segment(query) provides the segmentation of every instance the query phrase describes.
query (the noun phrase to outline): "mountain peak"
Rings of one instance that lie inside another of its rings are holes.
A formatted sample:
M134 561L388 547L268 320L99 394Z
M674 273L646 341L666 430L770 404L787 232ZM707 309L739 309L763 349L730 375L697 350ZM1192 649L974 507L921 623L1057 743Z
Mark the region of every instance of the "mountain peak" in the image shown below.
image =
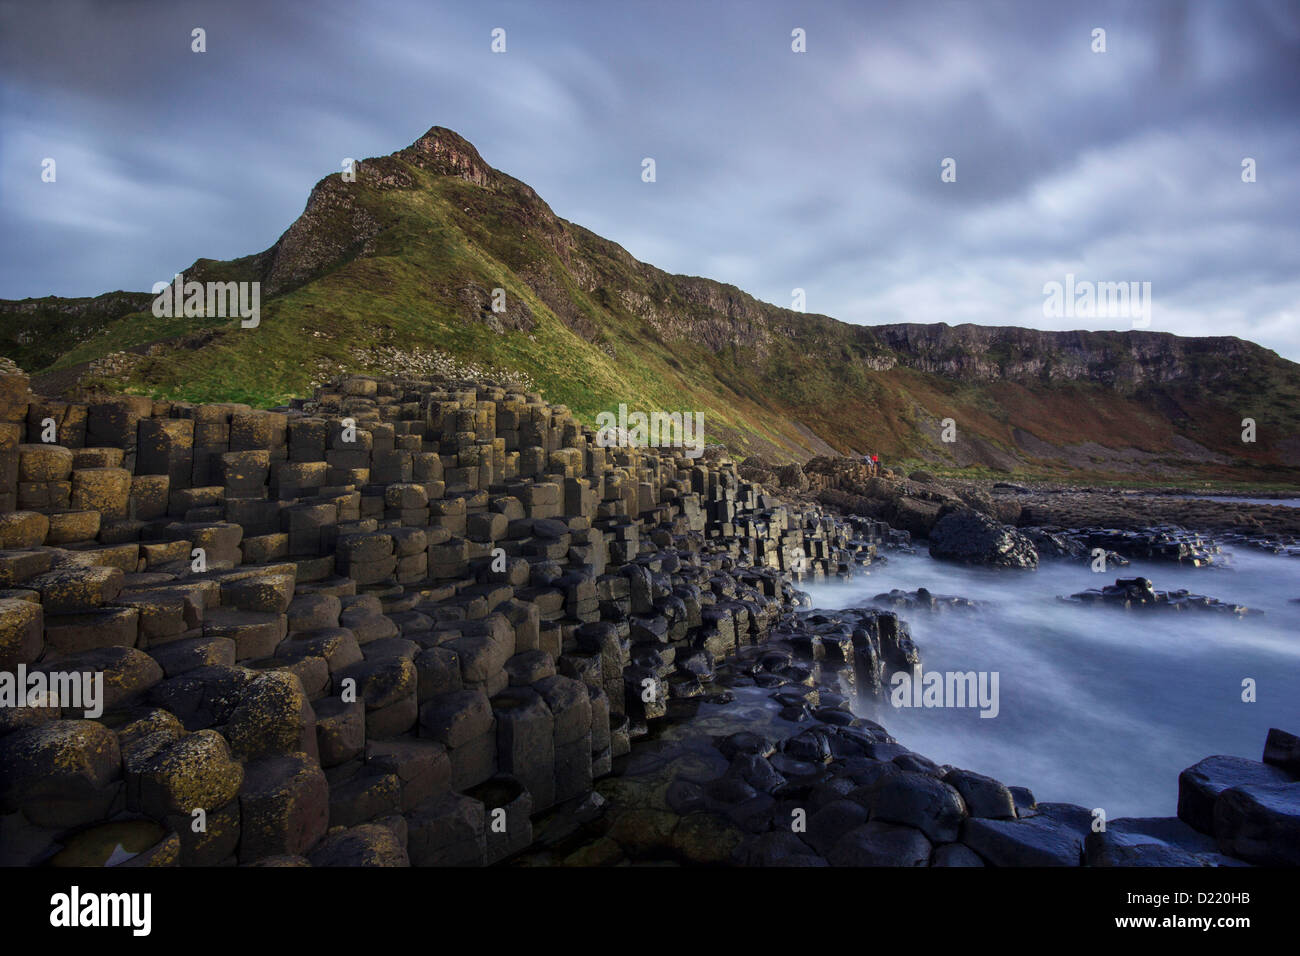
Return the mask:
M438 126L434 126L407 148L395 154L413 164L443 175L453 175L482 186L490 186L498 175L482 158L474 146L453 130Z
M183 323L150 314L147 296L104 304L0 302L0 349L65 389L81 381L170 399L255 401L272 406L342 372L427 375L435 368L495 369L528 380L588 422L609 408L686 409L708 415L709 440L778 461L870 449L898 462L1148 481L1190 473L1220 480L1291 483L1300 472L1299 367L1249 343L1132 331L1051 331L966 325L852 325L758 301L738 288L698 277L671 275L636 259L615 243L556 216L528 185L488 165L473 144L452 130L436 125L403 150L361 161L355 180L334 172L317 183L302 214L269 250L228 262L200 260L185 275L195 281L263 283L264 320L254 334L222 314ZM1258 420L1261 441L1242 444L1243 415ZM941 437L948 426L960 427L960 442Z

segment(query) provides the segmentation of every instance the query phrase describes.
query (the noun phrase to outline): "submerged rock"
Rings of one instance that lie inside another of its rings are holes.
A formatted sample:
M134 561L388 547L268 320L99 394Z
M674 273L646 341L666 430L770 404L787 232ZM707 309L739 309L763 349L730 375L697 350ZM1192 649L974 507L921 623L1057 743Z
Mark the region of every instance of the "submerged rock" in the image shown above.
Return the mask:
M1118 578L1115 583L1099 589L1091 589L1058 599L1063 601L1087 604L1096 603L1125 608L1145 608L1177 611L1186 610L1199 610L1233 614L1241 616L1263 612L1202 595L1194 594L1185 589L1169 591L1156 591L1148 577Z
M922 587L912 592L895 589L875 595L871 601L876 604L911 610L941 610L947 608L976 608L981 606L979 602L959 596L933 594L926 588Z

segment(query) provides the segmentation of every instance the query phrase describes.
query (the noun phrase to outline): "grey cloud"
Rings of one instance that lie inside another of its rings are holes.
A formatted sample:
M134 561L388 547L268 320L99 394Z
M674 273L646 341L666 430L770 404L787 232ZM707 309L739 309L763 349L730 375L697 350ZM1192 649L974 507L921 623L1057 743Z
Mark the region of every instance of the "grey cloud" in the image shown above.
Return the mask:
M829 3L806 7L773 2L492 4L177 2L0 4L1 211L10 227L0 239L0 296L93 294L117 287L143 289L200 256L233 257L266 248L299 213L313 183L343 159L392 152L435 124L458 129L494 165L534 186L559 214L623 244L633 254L670 271L709 275L783 306L795 285L807 289L809 309L850 321L969 321L1054 327L1041 316L1041 285L1070 271L1099 280L1148 280L1170 331L1236 333L1300 359L1300 323L1296 323L1300 190L1292 175L1300 140L1300 7L1285 0L1207 3ZM39 183L39 160L63 150L56 186ZM508 54L488 53L489 29L508 29ZM208 54L189 52L191 27L208 29ZM1259 183L1240 182L1241 157L1258 159ZM939 182L939 161L957 158L958 183ZM807 29L808 53L790 53L790 29ZM641 157L657 159L659 182L640 182ZM1107 54L1089 50L1092 28L1107 29Z

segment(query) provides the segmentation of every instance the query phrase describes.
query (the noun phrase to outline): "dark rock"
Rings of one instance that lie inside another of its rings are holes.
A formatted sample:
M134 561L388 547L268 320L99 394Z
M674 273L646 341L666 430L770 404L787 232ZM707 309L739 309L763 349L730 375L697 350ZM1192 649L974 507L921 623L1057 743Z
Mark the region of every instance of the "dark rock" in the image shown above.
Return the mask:
M1105 831L1088 833L1085 839L1086 863L1091 866L1184 866L1235 865L1235 861L1221 855L1214 840L1196 831L1177 818L1119 818L1109 822Z
M813 813L808 819L806 840L820 855L829 857L839 840L849 831L867 822L867 809L854 801L841 799L830 803Z
M882 778L875 784L869 807L871 820L907 825L920 830L935 843L956 842L967 809L957 790L932 775L911 771L903 771Z
M935 847L930 864L933 867L982 867L986 864L976 853L961 843L950 843Z
M1263 762L1281 769L1296 777L1300 777L1300 737L1272 727L1268 732L1263 755Z
M739 858L741 865L771 867L824 867L828 862L816 853L794 833L782 829L761 834L749 840L742 848Z
M984 818L968 818L962 828L961 841L993 866L1078 866L1082 863L1084 834L1089 831L1086 823L1068 822L1043 809L1051 805L1043 805L1035 816L1017 821L996 820Z
M1225 853L1260 866L1300 866L1300 782L1270 785L1237 785L1222 791L1214 804L1213 825L1219 848Z
M971 564L1030 569L1038 566L1038 555L1031 540L1012 527L1000 524L990 516L968 509L957 509L941 517L929 531L930 555L936 559Z
M827 859L834 866L863 867L920 867L929 865L932 848L931 843L921 831L915 828L873 820L849 831L840 838Z
M997 819L1013 819L1017 816L1015 801L1011 790L995 779L965 770L953 769L941 778L961 794L970 816Z
M1214 835L1215 803L1222 792L1232 787L1255 786L1268 786L1291 782L1291 777L1284 770L1267 764L1233 756L1218 755L1208 757L1179 774L1178 817L1200 832Z

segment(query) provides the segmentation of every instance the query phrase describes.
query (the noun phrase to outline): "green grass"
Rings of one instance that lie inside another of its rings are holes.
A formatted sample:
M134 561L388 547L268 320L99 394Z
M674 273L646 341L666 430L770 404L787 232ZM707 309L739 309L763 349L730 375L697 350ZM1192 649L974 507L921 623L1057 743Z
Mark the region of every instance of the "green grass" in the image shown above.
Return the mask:
M841 452L876 450L890 467L924 468L944 475L1006 479L1008 473L985 467L944 468L945 449L921 424L953 416L962 433L1014 453L1016 427L1058 444L1088 439L1114 448L1132 444L1210 481L1244 480L1259 488L1283 485L1297 474L1267 442L1244 451L1232 430L1245 413L1274 435L1300 435L1300 368L1258 349L1252 364L1206 390L1221 360L1213 349L1189 350L1184 384L1150 386L1130 395L1096 384L964 383L902 366L875 372L870 363L892 354L874 330L761 304L734 287L671 275L637 262L612 242L558 219L528 188L498 174L489 189L418 167L405 152L376 162L410 177L411 188L377 188L370 179L344 185L337 173L316 187L334 199L298 252L316 267L300 282L263 295L260 327L242 330L237 319L157 319L151 313L87 305L80 320L46 307L39 316L48 334L38 349L16 341L32 337L33 321L0 302L0 347L29 371L69 369L117 351L147 352L112 387L177 401L240 401L264 407L282 404L333 374L376 372L361 358L385 349L439 351L466 365L521 374L588 424L623 401L633 409L702 411L709 440L725 439L733 453L802 458L808 428ZM464 306L457 293L470 283L526 303L535 326L498 334ZM229 261L200 260L185 272L188 280L266 282L270 251ZM1232 469L1205 469L1171 442L1176 432L1236 460ZM353 213L364 214L381 227L366 252L352 231ZM1058 478L1086 474L1031 460L1016 475ZM1001 343L986 356L999 364L1021 360L1021 346ZM648 300L665 332L628 306ZM1097 348L1123 346L1121 333L1095 333ZM1106 474L1102 462L1096 476L1137 488L1142 478ZM701 289L731 312L725 315L697 299ZM1055 354L1043 357L1050 365L1068 360Z

